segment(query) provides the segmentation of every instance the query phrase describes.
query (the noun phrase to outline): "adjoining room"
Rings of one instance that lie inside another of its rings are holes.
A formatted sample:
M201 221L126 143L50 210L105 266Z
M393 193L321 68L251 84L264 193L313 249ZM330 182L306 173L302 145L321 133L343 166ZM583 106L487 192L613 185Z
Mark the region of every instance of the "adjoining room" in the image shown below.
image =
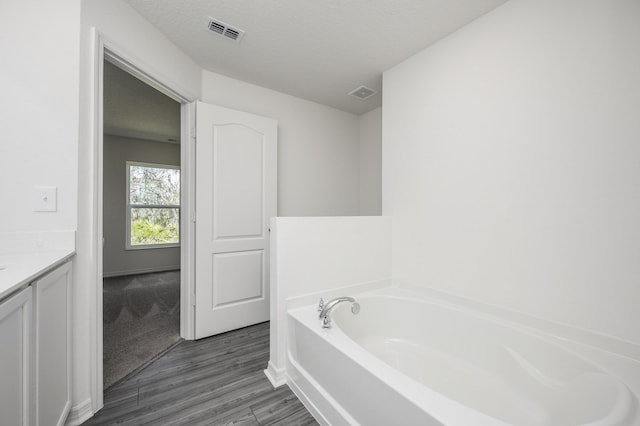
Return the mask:
M104 61L103 204L104 239L103 252L103 360L104 388L106 389L141 368L180 340L180 104L112 63Z

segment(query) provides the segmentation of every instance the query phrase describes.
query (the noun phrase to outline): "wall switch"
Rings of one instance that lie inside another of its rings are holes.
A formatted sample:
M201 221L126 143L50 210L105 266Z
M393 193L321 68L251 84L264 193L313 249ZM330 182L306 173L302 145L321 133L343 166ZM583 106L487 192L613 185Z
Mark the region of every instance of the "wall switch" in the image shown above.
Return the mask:
M34 212L53 212L57 211L57 187L34 186L32 190L32 208Z

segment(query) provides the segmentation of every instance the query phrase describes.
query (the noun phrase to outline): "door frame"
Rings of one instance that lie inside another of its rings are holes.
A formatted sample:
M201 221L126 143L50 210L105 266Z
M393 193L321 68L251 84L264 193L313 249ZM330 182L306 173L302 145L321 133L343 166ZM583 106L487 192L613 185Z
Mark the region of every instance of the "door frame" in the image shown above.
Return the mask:
M138 58L128 53L121 47L94 29L92 85L93 100L92 131L93 170L95 170L92 202L95 209L92 233L95 237L94 248L96 254L95 283L95 315L91 316L91 328L95 333L91 361L93 412L103 407L103 222L103 172L104 144L103 101L104 61L107 60L138 78L181 104L181 165L181 245L180 334L184 339L193 340L195 335L195 181L195 102L199 97L184 90Z

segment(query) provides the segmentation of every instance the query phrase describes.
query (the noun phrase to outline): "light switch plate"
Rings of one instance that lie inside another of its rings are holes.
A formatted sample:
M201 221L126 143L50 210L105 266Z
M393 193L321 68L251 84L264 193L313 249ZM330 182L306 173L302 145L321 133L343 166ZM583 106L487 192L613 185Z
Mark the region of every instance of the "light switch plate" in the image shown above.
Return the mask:
M32 208L34 212L53 212L57 211L57 187L34 186L32 190Z

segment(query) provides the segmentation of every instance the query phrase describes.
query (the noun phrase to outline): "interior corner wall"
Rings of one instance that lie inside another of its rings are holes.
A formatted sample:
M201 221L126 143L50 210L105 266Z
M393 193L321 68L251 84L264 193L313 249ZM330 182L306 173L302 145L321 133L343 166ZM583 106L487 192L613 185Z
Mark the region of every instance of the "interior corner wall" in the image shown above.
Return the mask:
M3 0L0 4L0 49L2 56L0 79L4 82L0 105L0 132L4 140L0 144L0 174L2 207L0 211L0 232L29 231L75 230L77 223L77 208L78 91L80 31L80 0L68 0L57 2L37 0ZM53 212L32 212L32 190L33 186L52 186L57 188L57 210ZM47 29L44 33L36 29Z
M395 67L384 74L383 162L383 214L393 217L393 273L396 278L640 344L640 284L640 142L640 2L632 0L601 1L597 0L512 0Z
M104 135L104 152L103 171L104 181L103 198L104 222L103 273L104 277L180 269L180 247L174 247L147 249L126 250L126 162L131 161L155 164L171 165L180 167L180 145L128 138L118 136Z
M278 120L278 216L343 216L358 215L359 123L356 115L210 72L204 71L202 77L202 98L204 102L272 118Z
M382 108L380 107L364 114L359 117L359 156L360 160L359 169L359 215L381 215L382 211L382 196L381 191L382 169Z

